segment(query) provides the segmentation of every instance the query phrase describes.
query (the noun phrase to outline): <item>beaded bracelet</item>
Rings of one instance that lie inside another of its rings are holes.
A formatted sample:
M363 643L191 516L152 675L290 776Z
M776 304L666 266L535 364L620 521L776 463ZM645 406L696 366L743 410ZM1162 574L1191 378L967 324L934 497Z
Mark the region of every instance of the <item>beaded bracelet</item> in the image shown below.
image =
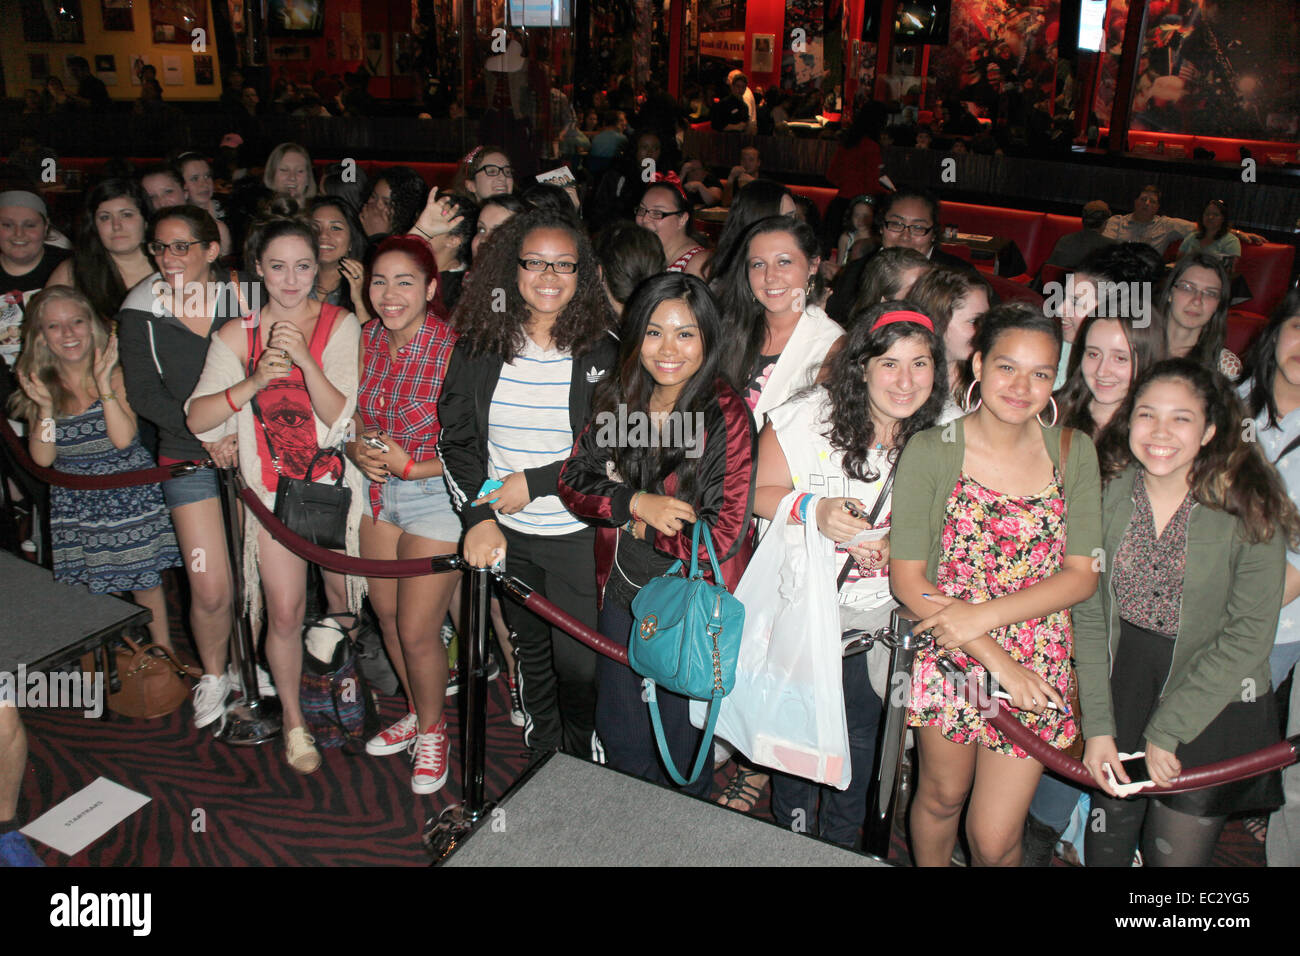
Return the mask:
M639 497L646 493L643 491L637 491L633 496L629 504L629 510L633 520L635 522L642 520L636 509L636 503Z

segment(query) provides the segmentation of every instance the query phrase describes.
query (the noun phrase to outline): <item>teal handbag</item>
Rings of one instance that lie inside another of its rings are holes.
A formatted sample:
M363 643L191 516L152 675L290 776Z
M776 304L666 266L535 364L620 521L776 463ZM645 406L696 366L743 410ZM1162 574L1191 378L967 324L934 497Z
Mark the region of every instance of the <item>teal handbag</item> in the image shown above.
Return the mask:
M703 537L716 582L723 580L707 523L700 519L694 525L689 576L680 577L681 560L641 589L630 604L634 621L628 644L628 662L633 671L645 678L644 685L657 745L669 775L681 787L697 780L712 749L712 742L719 711L718 701L732 691L745 615L744 605L721 585L704 580L698 562L700 541ZM676 769L664 736L656 694L657 685L686 697L711 701L704 736L689 780Z

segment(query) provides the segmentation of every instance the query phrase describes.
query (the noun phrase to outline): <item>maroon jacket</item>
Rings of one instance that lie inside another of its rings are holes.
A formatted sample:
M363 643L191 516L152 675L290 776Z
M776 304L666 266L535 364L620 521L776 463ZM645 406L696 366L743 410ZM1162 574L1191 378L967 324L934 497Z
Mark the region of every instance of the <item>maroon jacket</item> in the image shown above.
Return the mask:
M718 378L713 401L704 412L704 450L699 461L700 473L698 500L692 503L698 516L708 522L726 588L733 592L753 552L752 513L757 455L757 440L752 417L744 400L728 383ZM599 445L600 424L593 419L582 432L562 469L558 483L558 495L572 514L597 527L596 558L598 601L603 604L604 590L611 571L620 527L630 519L630 500L638 489L609 477L610 449ZM690 563L692 534L686 529L671 537L647 527L647 541L661 554ZM700 567L711 581L712 572L706 549L700 544ZM672 497L678 487L675 473L665 480L664 493Z

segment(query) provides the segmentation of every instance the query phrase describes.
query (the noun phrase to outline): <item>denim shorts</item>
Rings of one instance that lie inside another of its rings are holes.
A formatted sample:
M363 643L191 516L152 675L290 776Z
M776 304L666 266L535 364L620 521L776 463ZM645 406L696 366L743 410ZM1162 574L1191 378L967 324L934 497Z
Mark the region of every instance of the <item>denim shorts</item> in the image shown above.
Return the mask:
M172 509L221 496L216 470L209 468L201 468L188 475L162 481L162 488L167 508Z
M442 475L428 478L404 481L395 477L380 485L380 509L377 519L393 524L406 533L436 541L459 542L462 532L462 524L453 507ZM367 481L366 495L369 502L369 487L371 483Z

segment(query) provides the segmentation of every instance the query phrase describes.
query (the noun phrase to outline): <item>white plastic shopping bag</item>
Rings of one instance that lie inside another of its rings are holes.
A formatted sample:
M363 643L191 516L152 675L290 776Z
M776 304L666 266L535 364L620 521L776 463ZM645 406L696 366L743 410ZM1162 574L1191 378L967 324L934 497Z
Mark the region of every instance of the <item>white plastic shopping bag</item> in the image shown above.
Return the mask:
M837 601L835 544L820 534L813 519L804 526L786 522L795 492L781 503L734 594L745 606L745 622L733 692L723 699L715 736L729 742L756 764L843 789L849 785L851 774L843 694L840 625ZM708 702L691 702L691 720L702 727Z

